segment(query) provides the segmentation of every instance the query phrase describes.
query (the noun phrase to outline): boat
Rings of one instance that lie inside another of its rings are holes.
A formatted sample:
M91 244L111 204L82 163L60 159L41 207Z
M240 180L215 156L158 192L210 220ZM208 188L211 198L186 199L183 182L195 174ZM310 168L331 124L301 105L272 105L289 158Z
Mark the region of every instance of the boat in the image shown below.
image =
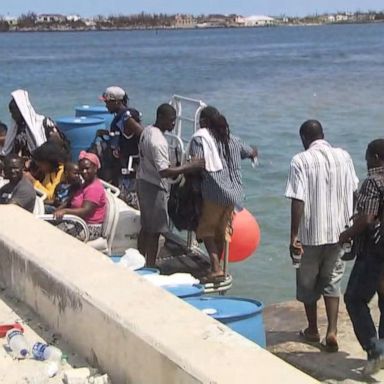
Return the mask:
M103 228L103 236L95 240L89 241L89 233L86 223L79 217L66 214L62 220L73 225L82 226L83 240L88 245L109 257L122 256L128 248L137 249L137 241L140 228L140 211L127 205L123 200L119 198L120 190L116 187L102 180L107 197L107 213ZM210 267L209 257L201 248L197 242L193 232L179 233L172 224L168 233L161 236L157 265L161 274L168 275L176 273L189 273L198 279L207 274ZM177 95L171 97L170 103L176 110L177 117L174 132L165 134L169 144L170 158L172 165L186 160L186 149L190 138L199 127L199 114L206 105L203 101ZM90 114L92 107L85 106L81 108L87 111L87 116L77 116L73 122L87 125L87 131L90 138L88 147L96 134L96 130L100 128L100 121L92 127L87 118L102 119L104 114L106 118L105 124L109 130L110 116L100 107L95 107L95 115ZM223 262L223 267L226 278L224 282L216 283L209 283L204 285L204 292L223 294L232 287L232 277L228 270L229 243L225 247ZM52 223L56 221L53 216L44 214L44 202L45 196L37 190L37 196L34 214L41 219ZM178 183L182 176L180 176L169 183ZM129 158L127 166L128 171L133 159ZM71 134L65 131L71 141ZM74 135L79 136L79 130ZM68 117L64 119L68 123Z

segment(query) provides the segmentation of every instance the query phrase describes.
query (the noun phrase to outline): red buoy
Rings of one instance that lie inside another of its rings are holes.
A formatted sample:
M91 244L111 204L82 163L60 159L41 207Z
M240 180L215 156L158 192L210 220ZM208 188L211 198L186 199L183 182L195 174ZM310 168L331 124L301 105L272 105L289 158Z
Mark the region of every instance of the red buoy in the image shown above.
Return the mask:
M245 260L255 252L260 243L260 228L254 216L246 209L243 209L239 211L235 211L232 224L233 232L229 246L229 262L237 262Z

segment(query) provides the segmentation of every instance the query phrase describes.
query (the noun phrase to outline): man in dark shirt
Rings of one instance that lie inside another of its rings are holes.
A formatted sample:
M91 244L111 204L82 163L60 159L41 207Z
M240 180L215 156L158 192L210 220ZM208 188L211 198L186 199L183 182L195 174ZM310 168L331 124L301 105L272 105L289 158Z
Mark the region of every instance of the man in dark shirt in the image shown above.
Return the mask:
M5 178L9 180L9 183L3 186L0 190L0 204L15 204L27 210L32 213L35 205L36 193L30 181L23 176L24 160L16 155L10 155L5 158L4 165L4 170Z
M139 138L143 129L140 123L140 113L133 108L128 107L128 95L121 87L113 86L106 89L101 98L105 103L107 110L115 116L111 124L109 134L111 138L110 144L114 155L120 162L118 181L114 180L113 184L118 185L121 192L120 198L133 207L137 209L137 202L135 182L136 178L135 169L136 164L132 164L132 160L138 158L138 148Z
M358 194L356 203L357 215L352 226L340 235L340 244L344 244L353 239L357 248L357 258L350 276L344 299L357 338L363 349L367 352L368 360L364 370L365 375L371 375L379 371L384 365L384 267L384 246L371 228L379 228L384 225L384 139L376 139L369 144L366 153L366 158L368 170L368 176L364 181ZM372 319L368 305L371 300L377 292L380 314L379 331L377 336L376 327Z

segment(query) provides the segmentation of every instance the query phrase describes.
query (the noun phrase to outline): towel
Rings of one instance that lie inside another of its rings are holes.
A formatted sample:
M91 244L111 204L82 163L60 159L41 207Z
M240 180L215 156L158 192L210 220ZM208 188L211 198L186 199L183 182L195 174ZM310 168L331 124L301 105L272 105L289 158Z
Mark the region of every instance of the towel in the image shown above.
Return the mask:
M219 154L217 146L214 139L207 128L202 128L197 130L192 137L192 139L196 137L200 137L202 142L205 164L205 168L207 172L215 172L219 171L223 169L223 165ZM186 153L189 154L189 146Z
M12 98L14 99L26 123L27 127L26 133L27 135L27 143L30 153L47 141L43 124L45 117L36 113L29 99L29 96L27 91L19 89L11 93ZM12 151L17 133L17 126L16 122L8 129L6 136L4 145L0 153L4 156L7 155Z

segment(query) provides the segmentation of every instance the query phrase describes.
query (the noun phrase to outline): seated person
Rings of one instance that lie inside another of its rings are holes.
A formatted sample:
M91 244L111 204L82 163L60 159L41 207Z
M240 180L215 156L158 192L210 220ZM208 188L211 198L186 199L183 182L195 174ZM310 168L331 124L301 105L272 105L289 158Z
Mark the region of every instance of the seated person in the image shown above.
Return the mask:
M67 162L64 167L64 177L63 181L59 183L55 189L52 204L45 204L45 213L49 214L53 213L57 209L62 208L66 208L68 203L71 199L76 191L81 187L82 183L82 179L79 172L79 167L77 163Z
M4 177L4 163L2 159L0 157L0 188L9 182L8 181L8 179L7 181Z
M64 167L64 181L58 184L55 190L54 194L54 198L53 205L58 208L60 207L65 208L73 196L76 190L80 188L82 184L82 179L80 175L78 163L67 162Z
M53 141L69 154L69 143L65 136L50 118L44 116L37 113L31 104L27 90L18 89L11 93L11 100L9 104L9 110L14 123L8 129L0 154L4 156L12 153L16 153L26 158L30 158L33 151L47 141Z
M5 139L7 132L7 125L0 121L0 148L3 147L4 143L5 143Z
M10 181L0 189L0 204L15 204L27 210L32 213L34 209L36 195L35 190L30 182L23 174L24 163L23 159L16 155L8 155L4 161L4 170L5 178Z
M59 220L63 218L64 215L76 215L83 219L87 224L90 234L89 240L93 240L102 236L102 228L106 213L106 203L107 205L106 193L102 184L97 177L97 171L100 167L100 162L98 157L94 154L82 151L79 156L79 169L84 181L80 188L76 191L68 203L66 208L57 209L54 213L54 217Z
M54 192L57 186L62 180L64 176L64 165L67 155L62 148L53 142L48 141L33 151L32 156L33 164L37 165L37 171L30 166L28 171L24 175L33 183L34 187L47 195L46 202L48 204L53 204Z

